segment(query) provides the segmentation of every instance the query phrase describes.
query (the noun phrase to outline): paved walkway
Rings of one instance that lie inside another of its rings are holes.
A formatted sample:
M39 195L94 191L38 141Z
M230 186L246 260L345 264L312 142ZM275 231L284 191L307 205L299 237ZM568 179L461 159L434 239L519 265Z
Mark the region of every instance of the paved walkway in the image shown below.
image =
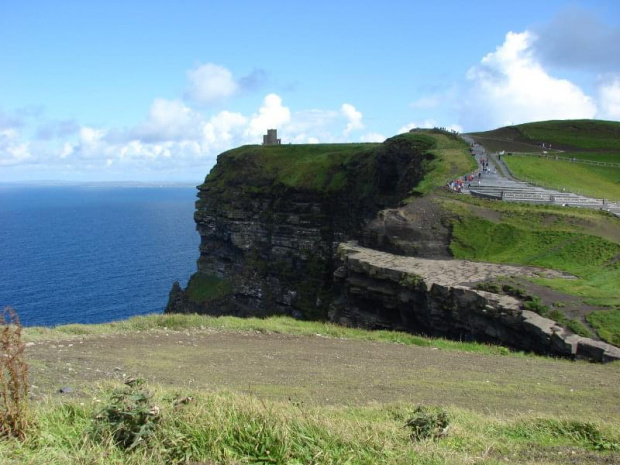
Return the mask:
M605 210L620 217L620 204L602 199L595 199L564 191L561 191L535 186L526 182L518 181L513 177L508 167L497 153L488 153L484 147L468 136L463 136L464 140L470 144L472 153L478 163L478 169L471 182L467 181L463 183L463 193L480 197L508 201L557 205ZM483 161L488 161L488 169L483 171Z

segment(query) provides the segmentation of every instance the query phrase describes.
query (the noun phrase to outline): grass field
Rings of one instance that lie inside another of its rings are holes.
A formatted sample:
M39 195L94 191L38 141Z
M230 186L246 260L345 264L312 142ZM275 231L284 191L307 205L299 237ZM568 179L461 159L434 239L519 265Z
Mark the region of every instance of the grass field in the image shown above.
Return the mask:
M317 463L391 464L534 463L613 463L620 459L620 407L617 402L620 364L598 365L531 356L506 356L506 351L462 351L457 342L447 350L428 342L426 346L406 345L409 335L393 334L394 342L378 342L374 333L282 318L244 320L183 315L154 315L106 325L60 327L56 329L27 328L27 359L31 365L33 427L24 441L8 440L0 441L0 463L62 464ZM100 433L102 413L111 405L113 395L120 396L129 408L140 398L137 388L126 394L115 391L127 375L146 378L147 410L157 412L157 419L142 443L129 452L114 444L111 434ZM412 427L405 426L420 405L446 414L450 425L443 438L414 439ZM56 388L63 385L74 386L75 393L59 395Z
M558 149L569 153L574 152L602 152L619 154L620 148L620 122L594 120L559 120L530 123L505 127L490 131L471 134L475 137L480 138L482 143L488 150L495 151L503 150L521 152L527 152L533 149L540 151L547 150L540 145L544 142L547 148L551 144L552 149Z
M557 161L550 159L528 157L504 156L504 160L516 178L561 191L564 187L568 192L576 193L595 198L604 198L615 201L620 201L620 168L604 167Z

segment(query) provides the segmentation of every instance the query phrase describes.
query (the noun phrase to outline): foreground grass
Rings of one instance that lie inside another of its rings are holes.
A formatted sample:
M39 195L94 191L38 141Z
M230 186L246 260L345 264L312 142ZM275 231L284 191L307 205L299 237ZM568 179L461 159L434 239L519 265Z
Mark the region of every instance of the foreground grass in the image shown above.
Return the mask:
M80 324L63 325L54 328L42 327L29 327L24 329L24 337L26 341L32 342L44 340L60 340L73 337L162 329L178 330L191 329L214 329L228 331L255 331L269 333L295 335L319 335L333 338L381 342L464 351L477 353L506 355L510 353L505 347L471 342L454 341L438 338L431 338L394 331L372 331L346 327L326 322L303 321L283 316L275 316L263 319L257 318L217 317L193 314L189 315L177 314L153 314L145 316L139 316L111 323L86 325Z
M34 406L37 422L24 441L8 440L0 442L0 461L4 464L140 464L237 463L328 464L332 463L385 464L417 463L424 464L501 463L506 460L523 463L613 463L620 458L620 429L617 423L582 421L577 414L568 413L566 417L540 417L534 413L508 419L492 413L482 414L463 409L446 408L450 424L447 436L441 439L411 440L411 429L405 425L417 406L408 404L378 404L359 407L313 407L293 402L273 402L227 392L211 393L182 391L155 387L150 404L159 408L161 419L150 440L130 451L125 451L105 436L99 440L92 434L93 417L107 404L113 385L101 385L91 401L53 400L41 401ZM193 401L180 405L177 400L192 395Z
M558 190L566 189L566 191L580 194L596 198L603 198L615 201L620 201L620 168L592 166L533 157L513 157L507 156L503 158L515 177L546 187Z

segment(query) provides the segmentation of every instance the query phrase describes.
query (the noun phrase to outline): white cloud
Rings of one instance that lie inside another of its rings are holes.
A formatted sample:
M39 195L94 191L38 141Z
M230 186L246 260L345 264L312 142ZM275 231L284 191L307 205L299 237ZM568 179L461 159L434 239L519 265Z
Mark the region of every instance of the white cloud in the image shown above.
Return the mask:
M598 87L598 92L599 110L596 117L603 119L620 120L620 75L614 75L601 80Z
M272 93L267 95L264 99L264 101L257 114L253 115L247 129L246 134L250 140L254 140L266 133L267 129L280 128L288 123L291 118L291 113L289 108L282 105L282 99L277 95ZM257 139L255 143L260 142Z
M203 123L203 119L201 115L185 105L180 100L168 100L159 98L155 100L151 106L147 121L132 131L126 137L139 139L144 141L153 142L168 140L176 140L193 139L199 136L201 124Z
M488 54L482 59L480 64L470 69L467 74L469 84L462 108L461 120L468 129L488 129L509 124L515 124L532 121L560 119L593 118L596 113L596 104L579 87L567 80L555 78L549 75L533 55L532 45L537 39L530 31L520 33L508 32L504 43L493 52Z
M243 144L259 144L267 129L276 128L285 142L305 144L351 141L351 132L364 128L361 112L348 102L335 109L304 109L293 113L278 94L270 93L265 96L261 105L255 112L243 113L229 111L209 112L206 108L196 109L186 100L157 98L153 101L143 122L124 129L79 125L75 128L72 121L49 124L44 120L39 119L31 125L0 115L0 165L14 168L23 165L36 166L40 173L64 173L60 176L83 177L87 179L174 179L181 172L184 178L201 177L209 171L219 153ZM380 141L386 139L382 134L367 132L358 138L362 141ZM24 131L28 131L36 137L33 141L24 142ZM41 174L45 178L54 178L55 174Z
M365 127L362 121L363 114L357 110L352 104L344 103L341 107L341 113L347 118L348 122L346 127L344 131L344 135L348 136L352 131L362 129Z
M187 76L189 83L189 87L186 93L187 98L200 105L210 105L221 101L226 98L231 96L237 92L239 87L232 74L227 68L213 63L207 63L187 72Z
M22 164L28 162L33 158L30 152L29 143L21 141L19 132L14 128L9 128L5 129L0 129L0 166L5 166Z

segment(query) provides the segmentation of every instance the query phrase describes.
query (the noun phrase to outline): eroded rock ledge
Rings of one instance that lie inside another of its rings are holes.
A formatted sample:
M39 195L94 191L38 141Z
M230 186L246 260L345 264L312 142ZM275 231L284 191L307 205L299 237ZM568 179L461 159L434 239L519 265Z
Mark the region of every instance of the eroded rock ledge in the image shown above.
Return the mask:
M519 301L513 297L495 294L473 288L468 284L499 275L569 277L553 270L457 260L435 260L399 256L359 246L355 241L339 244L338 253L342 266L333 274L340 293L332 305L329 314L330 320L347 325L376 329L393 329L459 339L485 341L507 345L514 348L538 353L581 358L603 362L620 360L620 348L576 335L556 323L533 312L521 309Z

